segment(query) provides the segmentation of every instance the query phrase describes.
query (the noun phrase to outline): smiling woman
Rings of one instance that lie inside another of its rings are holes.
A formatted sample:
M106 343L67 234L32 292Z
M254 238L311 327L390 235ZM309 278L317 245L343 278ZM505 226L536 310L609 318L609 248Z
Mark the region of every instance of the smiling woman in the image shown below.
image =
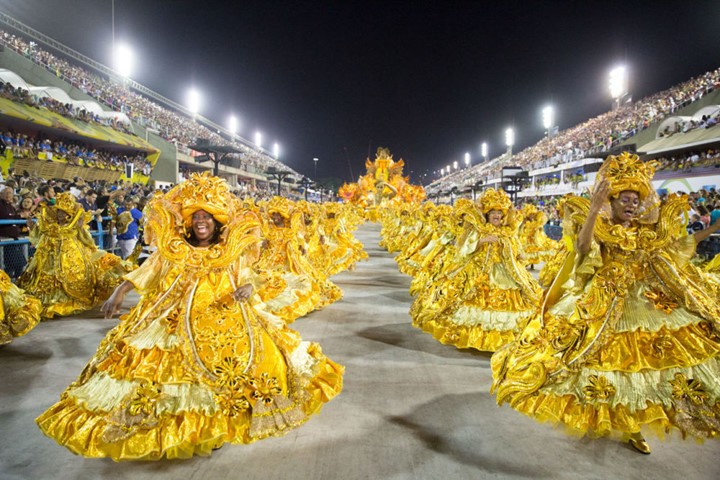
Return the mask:
M661 204L651 184L655 164L641 162L637 156L625 153L607 158L600 170L592 198L568 197L563 206L569 233L581 226L573 252L571 248L544 298L543 304L516 341L496 353L491 360L498 403L508 402L514 409L540 420L560 423L576 434L594 436L615 435L623 438L642 454L651 451L641 432L652 429L661 436L673 430L701 439L715 437L720 433L720 314L716 288L689 261L695 252L695 245L709 234L705 230L689 236L679 218L689 208L686 196L672 196ZM708 230L720 229L719 221Z
M127 292L136 287L142 298L101 343L98 350L76 382L70 385L59 401L36 420L45 433L74 452L89 457L109 457L115 460L149 460L207 455L225 443L249 443L265 437L282 435L306 421L341 390L343 368L325 357L317 344L305 342L281 320L265 311L254 292L255 276L251 268L259 255L260 221L256 215L244 209L223 180L206 175L194 175L164 195L158 193L146 208L145 238L158 249L139 269L128 275L102 308L108 318L117 312Z

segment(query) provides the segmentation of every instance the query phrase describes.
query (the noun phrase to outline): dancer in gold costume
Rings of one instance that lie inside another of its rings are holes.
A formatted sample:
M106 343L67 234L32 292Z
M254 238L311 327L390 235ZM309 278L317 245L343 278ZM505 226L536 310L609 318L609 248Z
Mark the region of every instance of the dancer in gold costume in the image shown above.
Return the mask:
M553 240L546 235L544 231L544 226L547 222L547 215L532 204L525 204L521 211L521 215L523 219L520 227L519 236L523 247L523 251L526 263L533 269L535 264L546 262L554 255L559 247L558 242Z
M42 306L40 300L26 293L12 283L10 278L4 271L0 270L0 345L8 344L16 337L23 336L39 323Z
M194 175L164 195L157 194L146 208L145 238L158 249L143 265L129 275L102 307L108 317L118 310L127 291L136 288L141 296L139 302L102 341L94 357L56 403L36 420L43 432L75 453L90 457L109 457L115 460L149 460L207 455L225 443L248 443L270 436L282 435L305 421L341 390L343 368L326 358L317 344L305 342L281 320L265 312L253 290L254 277L251 267L259 254L260 224L258 216L243 209L224 181L208 175Z
M479 198L479 208L469 201L463 216L463 231L457 242L457 251L454 261L445 265L443 275L439 280L443 294L434 296L432 301L438 307L419 309L413 319L413 325L431 334L442 343L454 345L458 348L472 348L484 351L492 351L512 341L516 333L520 332L537 307L540 295L539 286L525 268L521 259L522 251L517 235L518 223L515 210L505 192L488 189Z
M57 315L64 316L91 309L109 297L113 290L122 280L122 275L132 270L133 266L114 255L96 248L86 224L87 214L69 191L57 195L55 206L43 206L36 223L31 229L29 239L36 247L35 254L18 280L18 286L41 301L43 306L42 318L51 318Z
M648 427L661 435L674 429L701 439L720 434L720 307L698 275L689 275L684 267L695 252L695 244L720 227L720 222L689 237L679 217L689 208L686 197L672 196L661 205L651 185L655 165L641 162L636 155L610 156L600 169L591 200L576 197L565 200L565 218L581 226L565 262L546 295L541 309L516 342L498 351L491 360L498 404L508 402L514 409L542 421L564 424L573 433L592 436L620 435L642 454L651 452L640 431Z
M254 269L264 278L259 293L270 312L288 322L292 322L296 319L336 301L342 297L342 291L329 280L323 272L313 267L308 260L307 253L308 246L305 240L305 222L303 212L294 209L290 200L280 197L274 197L265 207L266 211L263 233L266 241L259 261Z

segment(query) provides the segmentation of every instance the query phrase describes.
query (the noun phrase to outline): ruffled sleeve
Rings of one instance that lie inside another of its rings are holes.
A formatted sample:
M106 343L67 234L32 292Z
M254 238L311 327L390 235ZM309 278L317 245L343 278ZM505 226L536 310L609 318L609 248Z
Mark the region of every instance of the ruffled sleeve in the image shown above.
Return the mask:
M171 265L159 252L155 252L138 268L127 274L123 278L132 283L139 294L143 295L157 288L169 272Z
M688 235L681 238L672 244L667 249L669 254L676 262L680 266L686 265L694 256L696 252L696 243L693 235Z

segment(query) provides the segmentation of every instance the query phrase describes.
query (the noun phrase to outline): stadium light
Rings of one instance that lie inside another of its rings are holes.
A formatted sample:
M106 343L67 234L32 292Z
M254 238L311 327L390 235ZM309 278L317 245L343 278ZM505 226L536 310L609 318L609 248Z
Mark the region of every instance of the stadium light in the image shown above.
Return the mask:
M273 155L277 160L279 157L279 145L277 142L273 144Z
M625 66L618 66L610 71L609 78L609 85L611 97L615 100L618 100L627 93L627 74Z
M456 171L458 168L458 163L459 162L455 161L453 163L453 167Z
M256 131L255 136L255 143L257 147L262 148L262 134L260 131Z
M132 74L134 59L133 51L126 45L121 44L116 47L114 54L114 65L115 69L122 77L127 78Z
M481 145L481 154L484 159L484 161L487 161L488 153L488 146L486 142L483 142Z
M543 127L549 132L550 128L554 126L554 112L552 106L545 106L542 111L542 115Z
M505 140L506 146L511 147L514 145L515 136L514 135L514 131L512 128L508 128L505 132Z
M319 159L320 158L315 157L314 159L313 157L314 167L314 178L317 183L317 167Z
M449 174L451 171L451 167L449 164L446 168L446 172Z
M514 144L515 138L514 130L512 128L508 128L505 132L505 138L507 149L507 154L508 160L512 158L512 148Z
M470 153L468 152L466 152L464 156L464 161L466 168L469 167L471 159L470 157Z
M441 168L440 171L440 175L443 176L444 176L444 168Z
M228 128L231 133L233 137L237 134L238 128L238 119L233 115L232 114L229 118L228 124Z
M187 104L188 108L194 117L199 113L201 100L199 92L196 89L192 88L188 91Z

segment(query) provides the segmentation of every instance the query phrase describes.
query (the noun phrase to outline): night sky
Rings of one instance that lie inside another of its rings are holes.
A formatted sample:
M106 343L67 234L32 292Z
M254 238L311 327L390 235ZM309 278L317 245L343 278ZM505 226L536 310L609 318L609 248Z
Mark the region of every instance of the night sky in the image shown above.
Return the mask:
M263 132L264 147L278 141L283 162L302 173L313 176L313 157L319 158L318 176L351 180L364 172L364 158L373 157L378 146L390 147L395 159L403 158L414 183L430 181L433 172L470 152L474 163L479 159L479 145L486 140L491 159L504 151L504 130L511 125L517 130L515 152L538 141L543 134L540 110L552 103L560 130L609 110L608 71L623 62L630 71L630 92L636 100L720 66L720 1L439 2L389 2L191 1L115 0L115 32L116 42L128 43L136 53L135 80L180 103L186 103L186 93L192 85L204 94L201 114L225 126L232 112L241 119L239 134L252 140L257 129ZM1 11L103 63L111 65L112 20L110 0L0 0Z

